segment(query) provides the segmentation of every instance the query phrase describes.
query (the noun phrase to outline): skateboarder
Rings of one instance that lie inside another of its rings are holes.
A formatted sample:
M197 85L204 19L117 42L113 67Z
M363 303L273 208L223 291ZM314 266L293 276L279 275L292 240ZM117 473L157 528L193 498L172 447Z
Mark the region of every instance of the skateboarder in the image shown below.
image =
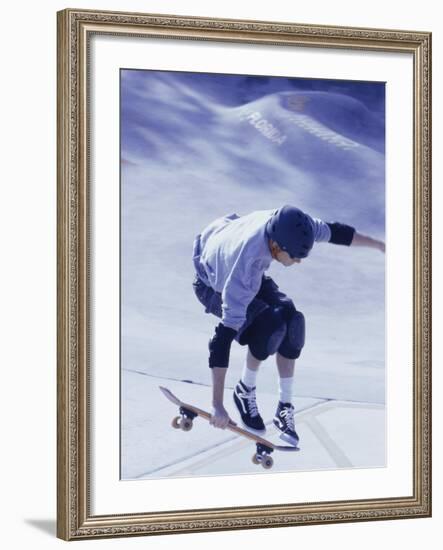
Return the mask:
M241 345L247 345L248 349L241 377L234 390L233 397L243 422L250 430L265 431L265 425L257 407L256 394L256 379L260 363L275 353L279 379L279 400L273 421L283 439L297 446L299 439L295 428L292 392L295 362L305 344L305 319L303 313L297 310L293 302L266 273L273 259L287 267L300 263L307 257L315 242L329 242L334 244L373 247L385 253L384 242L358 233L353 226L337 222L325 222L306 213L291 204L277 209L256 211L244 216L233 214L216 219L194 239L193 258L196 274L193 284L194 292L207 312L221 318L209 343L209 366L212 371L213 394L211 425L224 429L231 420L223 404L224 385L232 341L236 340Z

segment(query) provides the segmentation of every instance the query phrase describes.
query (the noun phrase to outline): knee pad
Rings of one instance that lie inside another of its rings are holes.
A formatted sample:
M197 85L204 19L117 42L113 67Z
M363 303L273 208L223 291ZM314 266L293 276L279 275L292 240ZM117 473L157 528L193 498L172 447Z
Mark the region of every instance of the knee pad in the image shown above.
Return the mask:
M294 311L291 318L287 324L287 328L285 336L278 350L281 355L290 359L295 359L299 357L305 342L305 319L303 314L299 311Z
M296 310L295 306L293 302L290 298L286 297L279 301L277 305L282 309L282 313L284 320L288 323L290 322L293 316L296 312Z
M287 325L284 320L281 308L268 307L257 318L250 327L249 337L247 342L251 352L255 358L262 361L266 359L271 355L275 354L281 345L285 337L287 329Z

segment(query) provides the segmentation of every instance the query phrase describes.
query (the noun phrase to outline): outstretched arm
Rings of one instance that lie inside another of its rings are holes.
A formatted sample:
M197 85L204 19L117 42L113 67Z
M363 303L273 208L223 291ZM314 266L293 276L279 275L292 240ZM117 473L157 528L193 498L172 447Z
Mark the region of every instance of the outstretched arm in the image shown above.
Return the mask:
M383 241L367 236L355 231L353 238L351 242L351 246L356 246L367 247L377 249L384 253L385 253L385 244Z
M384 253L385 253L385 243L382 241L360 233L356 231L354 227L340 222L326 222L326 224L329 228L330 234L329 242L335 244L342 245L367 247L377 249Z

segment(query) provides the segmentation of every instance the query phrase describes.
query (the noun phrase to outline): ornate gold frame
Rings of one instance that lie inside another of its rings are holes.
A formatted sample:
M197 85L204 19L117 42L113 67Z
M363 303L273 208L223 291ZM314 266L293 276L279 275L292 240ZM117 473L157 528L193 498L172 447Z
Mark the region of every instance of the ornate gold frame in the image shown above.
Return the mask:
M431 143L431 33L423 32L320 26L246 20L226 20L197 17L107 12L69 9L58 13L58 245L58 513L58 536L66 540L100 537L161 534L257 528L338 522L423 517L431 516ZM139 513L131 515L92 516L89 508L88 455L88 341L89 314L88 243L89 221L88 186L88 138L87 55L89 38L93 33L153 37L170 37L197 40L237 41L259 44L312 46L411 53L414 61L414 189L413 294L414 404L413 496L402 498L234 508L189 510L181 512Z

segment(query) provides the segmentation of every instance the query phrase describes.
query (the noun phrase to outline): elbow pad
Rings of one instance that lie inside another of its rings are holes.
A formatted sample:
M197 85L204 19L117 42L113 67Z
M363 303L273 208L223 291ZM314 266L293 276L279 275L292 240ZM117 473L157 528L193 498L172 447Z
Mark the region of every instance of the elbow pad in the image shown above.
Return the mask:
M351 226L337 222L332 222L334 223L327 222L331 232L331 236L329 240L330 243L349 246L352 242L355 232L355 228Z
M227 368L229 364L230 348L233 341L237 333L237 331L229 327L227 327L220 322L218 326L216 327L214 335L209 342L209 367L212 368L214 367Z

